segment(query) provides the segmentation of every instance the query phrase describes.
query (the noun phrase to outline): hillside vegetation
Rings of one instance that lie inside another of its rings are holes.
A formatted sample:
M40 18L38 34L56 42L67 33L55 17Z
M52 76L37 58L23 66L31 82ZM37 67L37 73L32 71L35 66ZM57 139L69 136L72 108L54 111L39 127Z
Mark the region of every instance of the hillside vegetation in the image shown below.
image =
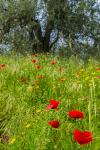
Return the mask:
M13 56L0 56L0 150L7 150L5 149L14 150L100 150L100 63L91 59L89 61L86 65L78 58L72 57L68 60L47 54L37 54L39 55L25 56L26 57L20 56L21 57ZM92 136L91 142L88 142L88 144L80 142L75 139L75 132L77 129L83 132L86 131L91 132ZM75 110L82 112L83 116L71 116L69 112ZM50 125L50 121L52 121L55 120L59 122L59 126ZM58 106L50 104L50 100L56 100Z

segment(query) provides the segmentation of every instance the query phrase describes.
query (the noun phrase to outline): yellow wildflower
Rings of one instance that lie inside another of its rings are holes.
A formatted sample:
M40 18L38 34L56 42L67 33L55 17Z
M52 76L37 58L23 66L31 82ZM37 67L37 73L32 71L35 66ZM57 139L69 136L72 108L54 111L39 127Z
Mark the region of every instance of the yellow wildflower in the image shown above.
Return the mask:
M65 80L65 78L60 78L60 79L63 83Z
M28 124L24 127L28 128L31 127L31 124Z
M84 69L80 69L80 72L84 72Z
M11 144L15 143L16 139L16 137L14 137L10 140L9 144Z
M37 114L38 113L42 111L39 109L36 110Z
M27 88L27 92L32 93L33 89L33 87L32 86L28 86Z

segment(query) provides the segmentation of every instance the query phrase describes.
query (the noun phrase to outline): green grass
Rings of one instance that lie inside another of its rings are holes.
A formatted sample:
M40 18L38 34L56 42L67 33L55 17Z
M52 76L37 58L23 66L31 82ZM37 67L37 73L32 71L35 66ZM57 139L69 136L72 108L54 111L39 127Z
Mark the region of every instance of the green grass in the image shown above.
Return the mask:
M9 56L0 56L0 64L6 64L6 66L0 70L0 132L1 136L0 141L0 150L7 150L5 149L14 150L100 150L100 79L95 77L100 75L100 71L97 71L96 68L100 67L100 64L92 59L85 66L81 59L72 57L68 60L59 58L56 56L49 55L45 55L41 54L36 57L30 56L25 57ZM75 142L73 136L73 132L77 127L81 130L87 130L92 132L94 141L87 145L81 146ZM73 109L77 109L83 111L85 116L83 120L74 120L69 118L68 112ZM60 101L59 110L50 110L46 111L46 108L49 104L50 99L54 99ZM57 130L48 125L48 121L52 120L56 119L60 121L60 126ZM1 137L6 134L10 139L6 141ZM31 62L33 58L39 61L33 64L32 62ZM52 60L56 60L58 62L53 65L51 63ZM39 70L35 67L40 64L41 68ZM44 77L42 80L40 77L42 74ZM22 82L23 77L26 81Z

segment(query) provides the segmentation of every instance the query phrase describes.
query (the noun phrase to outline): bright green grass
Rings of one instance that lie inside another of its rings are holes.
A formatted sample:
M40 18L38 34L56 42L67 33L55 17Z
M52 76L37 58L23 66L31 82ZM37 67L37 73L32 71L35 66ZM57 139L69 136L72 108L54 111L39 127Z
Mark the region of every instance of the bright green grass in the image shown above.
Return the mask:
M100 71L97 71L96 68L100 67L100 65L96 61L90 60L87 65L83 65L83 62L77 58L73 57L69 60L58 58L54 56L40 55L36 57L30 56L17 58L16 56L0 56L0 64L5 63L6 67L0 70L0 130L1 134L9 136L9 142L4 142L0 138L0 150L60 150L100 150L100 79L95 77L100 75ZM87 130L92 132L94 140L89 145L81 146L74 141L73 136L73 131L78 128L81 130ZM68 117L68 112L72 109L78 109L84 112L84 119L76 121ZM46 111L46 108L49 104L50 99L54 99L60 101L59 109ZM59 120L61 124L59 128L55 129L48 125L48 121L52 120L54 119ZM28 78L28 83L23 83L20 81L22 77ZM34 64L30 61L37 58L38 62ZM51 63L52 60L56 60L58 62L53 65ZM39 70L35 67L40 64L41 68ZM44 78L42 80L38 77L43 74ZM60 71L59 68L64 68L64 70Z

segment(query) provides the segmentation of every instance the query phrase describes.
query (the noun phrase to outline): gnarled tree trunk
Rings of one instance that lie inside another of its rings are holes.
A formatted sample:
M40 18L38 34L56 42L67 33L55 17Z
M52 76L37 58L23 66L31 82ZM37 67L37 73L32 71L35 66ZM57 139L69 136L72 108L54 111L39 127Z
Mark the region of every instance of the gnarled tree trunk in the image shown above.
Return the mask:
M33 51L40 52L49 52L51 48L50 41L50 36L52 31L54 27L54 23L49 21L49 19L45 30L45 33L43 37L42 32L39 20L35 20L36 24L32 26L32 27L29 33L30 39L31 40L33 40L33 44L32 47Z

